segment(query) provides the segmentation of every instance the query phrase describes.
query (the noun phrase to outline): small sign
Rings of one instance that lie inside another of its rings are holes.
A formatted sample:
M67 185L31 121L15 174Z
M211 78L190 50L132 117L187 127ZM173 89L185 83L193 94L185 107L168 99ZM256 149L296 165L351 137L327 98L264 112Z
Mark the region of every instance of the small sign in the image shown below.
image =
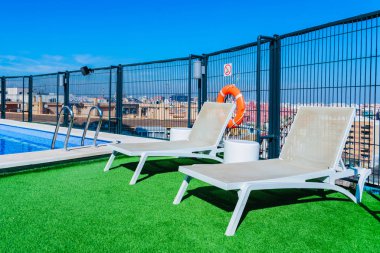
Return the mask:
M226 63L228 64L224 64L224 75L225 77L232 76L232 63Z

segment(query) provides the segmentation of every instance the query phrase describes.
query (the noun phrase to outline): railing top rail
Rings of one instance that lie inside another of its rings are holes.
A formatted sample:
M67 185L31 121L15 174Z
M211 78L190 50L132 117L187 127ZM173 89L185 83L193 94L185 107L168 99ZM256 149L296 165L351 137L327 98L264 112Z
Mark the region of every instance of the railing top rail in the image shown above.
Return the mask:
M12 79L23 78L27 78L30 76L24 76L20 75L22 76L4 76L1 78Z
M135 66L148 65L153 64L166 63L178 61L185 61L189 60L189 57L180 57L178 58L174 58L162 60L158 60L145 62L135 63L127 64L123 64L120 66L125 67L130 67ZM193 57L196 58L198 57Z
M111 65L111 66L104 67L90 68L94 71L108 70L113 69L118 67L116 66ZM70 70L72 71L59 72L63 74L64 73L70 73L68 74L77 73L81 73L81 70Z
M257 41L253 42L237 46L221 50L206 54L203 55L207 57L218 55L224 53L232 52L237 51L251 47L256 46L257 46Z
M357 22L360 21L373 18L378 17L380 16L380 10L368 13L359 15L352 17L331 22L304 29L303 29L285 34L279 36L279 39L282 39L294 36L296 36L304 34L315 31L334 26L339 25Z
M55 76L61 73L62 72L56 72L54 73L40 74L32 75L30 76L37 77L52 76Z

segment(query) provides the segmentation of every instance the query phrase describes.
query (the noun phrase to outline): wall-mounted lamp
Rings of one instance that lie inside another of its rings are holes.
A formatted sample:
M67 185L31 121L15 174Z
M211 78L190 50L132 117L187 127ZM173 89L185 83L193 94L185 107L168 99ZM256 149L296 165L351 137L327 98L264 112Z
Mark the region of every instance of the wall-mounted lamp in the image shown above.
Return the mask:
M64 74L59 74L59 86L62 87L64 86L65 78Z
M89 74L94 72L94 70L87 67L88 66L82 66L84 67L80 67L82 68L80 69L83 76L89 75Z
M195 62L194 60L193 71L193 77L196 79L202 79L202 74L204 74L203 65L202 67L202 62L198 60L196 60Z

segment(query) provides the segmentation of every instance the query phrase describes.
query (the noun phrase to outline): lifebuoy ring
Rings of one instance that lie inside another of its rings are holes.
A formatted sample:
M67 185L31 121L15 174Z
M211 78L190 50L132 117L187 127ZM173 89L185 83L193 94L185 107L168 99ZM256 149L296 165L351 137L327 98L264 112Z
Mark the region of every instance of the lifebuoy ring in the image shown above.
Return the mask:
M220 92L219 93L217 98L217 102L222 103L224 104L226 95L231 95L235 97L236 103L236 114L234 118L229 121L227 127L230 128L235 128L243 122L243 119L245 111L245 104L244 99L240 91L235 85L231 84L224 86Z

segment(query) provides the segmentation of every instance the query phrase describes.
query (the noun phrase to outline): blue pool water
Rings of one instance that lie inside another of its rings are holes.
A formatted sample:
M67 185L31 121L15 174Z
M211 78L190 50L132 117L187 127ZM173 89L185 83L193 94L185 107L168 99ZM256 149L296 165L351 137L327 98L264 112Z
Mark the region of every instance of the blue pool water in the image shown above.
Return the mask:
M31 129L0 124L0 155L30 152L47 150L51 149L51 142L53 137L53 133L49 132ZM76 147L80 146L81 139L82 138L78 137L70 136L68 147ZM64 140L66 135L59 134L54 148L58 149L63 148ZM93 139L87 138L85 140L84 146L93 144ZM104 144L109 142L101 140L97 140L97 144Z

